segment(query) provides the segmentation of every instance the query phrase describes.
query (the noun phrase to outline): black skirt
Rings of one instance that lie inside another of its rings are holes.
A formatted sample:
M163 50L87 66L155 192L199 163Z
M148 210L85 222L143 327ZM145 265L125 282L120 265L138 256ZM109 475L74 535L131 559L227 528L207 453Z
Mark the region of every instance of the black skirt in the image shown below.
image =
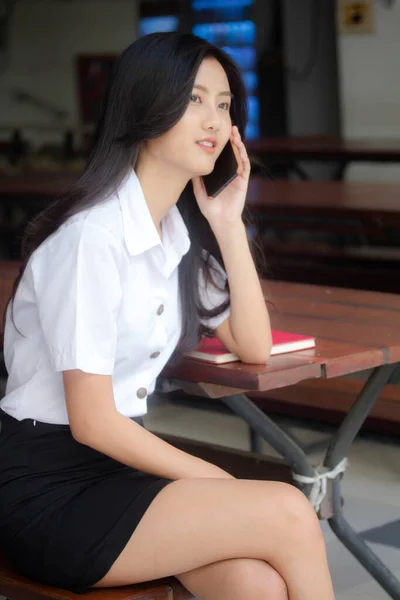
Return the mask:
M0 440L0 547L21 573L40 582L82 593L105 576L126 545L153 499L170 481L130 468L95 450L79 443L73 438L68 425L53 425L27 419L18 421L0 410L1 429ZM142 425L141 419L134 419Z

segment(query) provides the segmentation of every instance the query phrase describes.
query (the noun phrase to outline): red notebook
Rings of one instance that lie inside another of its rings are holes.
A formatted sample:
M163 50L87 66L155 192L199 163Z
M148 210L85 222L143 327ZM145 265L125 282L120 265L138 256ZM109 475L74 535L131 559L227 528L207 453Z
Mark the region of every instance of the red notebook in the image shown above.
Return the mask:
M200 343L197 349L188 354L187 357L217 364L222 364L241 360L236 355L232 353L216 338L203 338ZM315 338L313 337L273 330L272 333L273 344L270 356L280 354L307 349L315 347Z

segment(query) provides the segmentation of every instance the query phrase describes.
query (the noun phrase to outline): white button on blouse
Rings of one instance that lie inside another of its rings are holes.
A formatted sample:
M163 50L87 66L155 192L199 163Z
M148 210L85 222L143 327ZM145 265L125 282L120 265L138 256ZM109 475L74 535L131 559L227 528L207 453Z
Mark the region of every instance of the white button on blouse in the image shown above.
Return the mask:
M181 334L181 315L178 285L178 265L190 246L188 231L176 205L169 210L162 223L162 242L153 222L137 176L133 170L115 194L103 202L72 217L37 249L30 258L17 292L14 304L14 321L21 334L14 328L8 308L4 342L5 363L9 374L5 396L0 405L3 410L18 420L29 418L49 423L67 424L68 420L61 371L77 369L90 373L112 375L114 395L117 410L130 418L147 412L147 397L154 389L156 379L175 349ZM205 307L212 308L222 303L227 293L206 287L200 275L199 286ZM215 329L229 314L229 309L218 317L202 322Z

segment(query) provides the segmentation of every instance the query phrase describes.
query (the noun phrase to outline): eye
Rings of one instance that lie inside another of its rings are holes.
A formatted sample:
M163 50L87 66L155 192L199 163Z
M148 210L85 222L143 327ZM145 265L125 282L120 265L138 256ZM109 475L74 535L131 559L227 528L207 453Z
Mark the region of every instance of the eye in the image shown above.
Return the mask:
M224 102L222 103L218 106L223 106L225 107L224 110L229 110L230 108L230 103L228 102Z
M190 97L190 101L197 102L197 100L200 101L200 97L198 95L194 94L193 93Z

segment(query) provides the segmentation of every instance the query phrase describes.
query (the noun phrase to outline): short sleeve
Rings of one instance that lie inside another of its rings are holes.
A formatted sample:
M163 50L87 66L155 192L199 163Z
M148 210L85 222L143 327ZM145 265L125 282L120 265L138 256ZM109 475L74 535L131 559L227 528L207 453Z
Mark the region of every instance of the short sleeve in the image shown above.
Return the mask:
M215 282L217 287L210 283L207 286L205 280L202 268L199 272L199 291L202 304L206 309L211 310L221 305L229 299L229 295L228 291L224 289L227 278L227 276L225 272L213 256L210 256L210 262L212 269L212 278ZM200 320L203 325L211 329L215 329L230 316L230 307L228 306L221 314L215 317L207 318L201 318Z
M39 320L55 372L76 369L95 374L112 374L113 370L117 343L117 316L122 296L120 267L122 250L112 236L100 227L78 222L62 227L53 237L46 240L33 256L32 267Z

